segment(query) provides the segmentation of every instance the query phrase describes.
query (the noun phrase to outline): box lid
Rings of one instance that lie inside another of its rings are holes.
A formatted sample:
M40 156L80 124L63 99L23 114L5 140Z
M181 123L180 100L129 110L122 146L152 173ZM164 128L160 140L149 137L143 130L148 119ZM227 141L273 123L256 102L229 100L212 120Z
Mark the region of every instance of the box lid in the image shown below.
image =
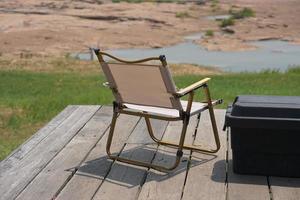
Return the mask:
M245 95L240 95L242 96L237 96L233 104L231 115L234 116L270 117L273 118L300 118L300 96L267 96Z
M266 96L246 95L242 95L236 97L234 102L230 108L229 107L226 114L225 125L228 126L248 127L265 128L279 128L284 129L288 128L295 129L300 129L300 96Z

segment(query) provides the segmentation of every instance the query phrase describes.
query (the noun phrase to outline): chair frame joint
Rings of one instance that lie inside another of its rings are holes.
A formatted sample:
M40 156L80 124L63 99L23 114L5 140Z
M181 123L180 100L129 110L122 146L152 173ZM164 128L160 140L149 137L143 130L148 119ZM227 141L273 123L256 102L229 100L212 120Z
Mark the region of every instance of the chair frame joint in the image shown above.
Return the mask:
M182 150L178 150L176 154L177 157L182 157L183 155L183 151Z
M118 113L121 108L121 106L118 102L114 101L113 102L113 111L114 113Z
M94 51L96 55L98 55L100 51L100 49L98 48L92 48Z
M189 123L190 117L190 113L183 111L182 114L183 122L185 122Z
M163 66L167 66L167 63L165 55L161 55L160 54L159 59L161 62Z

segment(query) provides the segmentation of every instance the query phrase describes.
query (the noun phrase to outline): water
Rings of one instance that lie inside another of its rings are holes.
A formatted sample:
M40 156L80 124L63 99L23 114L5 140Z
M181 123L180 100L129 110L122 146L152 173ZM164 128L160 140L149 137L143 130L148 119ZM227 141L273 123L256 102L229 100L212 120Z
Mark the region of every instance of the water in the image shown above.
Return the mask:
M239 72L244 71L248 71L275 70L284 71L291 66L300 65L300 46L283 41L274 40L253 42L251 43L259 47L256 50L237 52L209 51L191 41L197 37L201 37L201 34L191 36L187 36L185 42L176 45L155 49L119 49L106 51L109 53L120 58L131 59L138 59L155 56L165 55L169 63L179 63L196 64L206 66L211 66L218 67L225 71ZM90 54L78 54L78 59L90 59Z
M203 36L203 34L201 33L195 33L197 34L193 34L185 36L184 39L187 41L200 40Z
M202 47L189 41L183 43L159 49L128 49L112 50L108 52L119 57L130 59L136 59L153 56L166 55L168 63L185 63L209 66L215 66L227 71L232 71L236 72L245 71L259 71L269 69L273 69L282 71L286 70L289 66L298 65L300 66L300 45L296 45L281 41L265 41L253 42L253 44L259 47L258 49L252 51L234 52L213 51L209 51Z
M214 16L209 16L205 17L206 19L211 20L222 21L220 20L228 19L233 16L229 15L216 15Z

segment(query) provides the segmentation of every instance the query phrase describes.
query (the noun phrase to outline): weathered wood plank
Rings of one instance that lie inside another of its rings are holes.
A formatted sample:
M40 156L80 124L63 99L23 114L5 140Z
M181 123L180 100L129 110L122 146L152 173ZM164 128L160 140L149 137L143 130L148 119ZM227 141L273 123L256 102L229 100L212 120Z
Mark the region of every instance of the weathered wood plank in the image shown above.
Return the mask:
M146 179L143 185L139 194L138 199L146 200L147 199L171 199L173 200L180 199L185 180L187 165L188 164L187 160L189 155L189 151L185 151L184 157L177 168L172 172L165 174L152 169L148 171ZM154 164L162 165L166 166L170 166L174 163L176 156L177 149L164 146L159 146L158 150L153 161ZM181 133L182 125L182 121L178 121L176 122L170 122L162 139L172 142L178 142ZM191 137L194 133L196 125L197 120L196 116L192 116L186 134L187 138ZM189 138L186 142L189 143Z
M48 136L53 132L53 130L67 119L78 107L76 106L68 106L60 113L48 123L36 133L33 135L25 142L21 145L15 150L6 158L0 162L0 176L3 174L13 166L15 165L22 160L22 158L34 148L35 148L38 143Z
M147 168L139 167L118 162L115 162L112 167L108 175L94 197L95 200L99 199L103 200L116 199L116 194L122 194L122 200L135 199L146 172L147 172ZM132 134L131 134L127 143L119 156L123 157L150 163L154 156L157 149L158 145L154 144L148 144L153 142L149 135L147 130L145 121L143 119L138 125ZM168 123L165 121L151 120L154 133L156 133L157 137L161 138L165 130Z
M241 175L233 173L232 158L232 152L229 134L228 136L228 173L227 171L228 177L228 183L227 188L228 186L227 195L227 199L232 200L241 200L239 199L248 200L269 200L270 196L268 184L266 176L242 175Z
M218 200L225 199L225 195L226 165L226 134L222 130L222 125L224 121L225 110L215 110L215 115L218 127L219 134L221 145L221 149L214 155L208 155L202 154L198 152L192 152L190 169L189 169L186 183L184 188L183 197L184 200L204 199L207 200ZM214 144L213 133L210 118L207 110L206 112L202 112L199 125L197 131L197 136L195 140L195 144L203 144L204 147L215 147L210 144Z
M270 184L273 197L274 200L283 200L281 199L288 200L299 200L300 198L300 178L293 178L275 177L269 177L269 182Z
M72 178L57 197L56 199L91 199L100 186L101 186L102 182L107 175L111 168L112 161L107 158L106 150L106 143L109 129L97 144L92 150L85 161L81 165ZM125 115L120 115L118 118L112 143L111 150L113 152L120 152L124 146L124 144L136 126L140 119L137 117Z
M85 126L66 146L36 177L26 188L18 197L17 199L23 200L28 199L28 200L35 199L51 199L67 182L73 175L79 166L91 149L95 146L97 142L103 135L107 129L109 127L112 115L112 108L106 106L97 111L91 119Z
M77 133L86 123L94 114L99 108L99 106L81 106L77 109L61 124L44 140L38 143L35 148L31 150L31 152L24 157L21 162L13 166L13 167L0 177L0 190L1 192L0 199L14 199L35 177L64 147Z

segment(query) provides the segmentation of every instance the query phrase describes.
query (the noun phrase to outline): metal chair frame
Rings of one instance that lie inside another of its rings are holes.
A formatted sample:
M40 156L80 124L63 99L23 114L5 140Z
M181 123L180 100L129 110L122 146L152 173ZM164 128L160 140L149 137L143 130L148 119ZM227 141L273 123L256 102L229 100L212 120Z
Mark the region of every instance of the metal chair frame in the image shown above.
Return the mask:
M207 83L210 78L206 78L183 89L178 91L175 95L178 99L188 94L188 102L186 110L181 112L180 113L179 117L172 117L161 115L149 113L141 111L134 111L126 108L122 103L115 101L113 103L113 115L110 128L108 137L106 147L107 154L110 159L134 165L145 167L152 168L159 171L166 172L173 170L178 166L183 155L183 149L206 153L216 153L220 148L220 142L213 107L218 104L222 103L222 100L212 101ZM169 167L158 165L153 164L125 158L118 156L112 154L110 150L113 138L114 130L116 125L117 119L120 114L124 114L137 116L145 118L146 123L148 132L153 141L160 145L164 145L177 148L176 159L173 165ZM196 90L201 88L204 90L207 105L205 109L208 109L209 113L215 141L216 149L205 149L192 145L184 145L185 138L188 125L190 120L192 103L193 103L195 89ZM183 121L180 139L178 144L158 139L153 132L150 119L156 119L170 121ZM140 60L130 61L120 59L113 56L107 53L102 52L98 49L93 49L101 65L104 62L103 55L111 58L122 63L133 64L140 63L152 60L160 60L163 66L167 66L165 56L153 57ZM111 88L113 93L117 93L116 88Z

